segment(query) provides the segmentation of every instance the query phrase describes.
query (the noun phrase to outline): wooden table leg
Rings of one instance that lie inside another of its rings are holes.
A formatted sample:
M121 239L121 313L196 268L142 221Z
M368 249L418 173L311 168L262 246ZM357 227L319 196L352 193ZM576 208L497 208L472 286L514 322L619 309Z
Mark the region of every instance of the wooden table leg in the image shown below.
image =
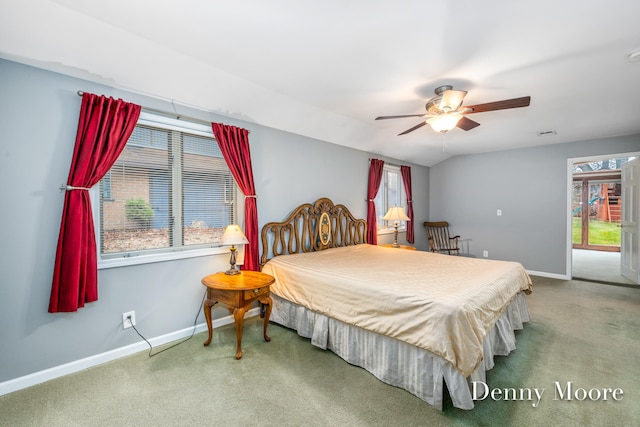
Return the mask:
M265 310L264 311L264 318L263 333L265 341L269 342L271 339L267 334L267 328L271 312L272 306L272 300L270 296L268 296L265 298L260 300L260 302Z
M217 302L213 302L207 299L204 304L203 310L204 312L207 325L208 329L208 339L204 342L203 346L208 346L212 340L212 319L211 312L212 308Z
M243 328L243 320L245 312L246 311L244 307L239 307L234 309L233 313L235 321L236 334L237 340L237 348L235 357L238 361L242 356L241 344L242 340Z

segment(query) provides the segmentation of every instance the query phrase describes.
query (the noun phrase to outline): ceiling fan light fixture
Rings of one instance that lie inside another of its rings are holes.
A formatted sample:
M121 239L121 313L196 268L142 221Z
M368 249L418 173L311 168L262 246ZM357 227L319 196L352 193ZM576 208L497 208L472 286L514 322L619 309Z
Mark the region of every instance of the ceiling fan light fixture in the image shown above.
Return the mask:
M448 89L443 92L439 107L443 111L447 112L457 110L460 105L462 104L463 100L467 93L467 91L463 91Z
M426 121L432 128L434 130L438 132L445 133L451 130L456 126L458 122L462 117L462 115L457 113L452 113L450 114L444 114L434 117L430 118Z
M425 113L421 114L400 115L390 116L379 116L374 120L403 118L408 117L429 117L429 119L422 121L416 125L398 134L398 136L405 135L414 131L428 124L436 131L444 134L455 127L468 131L477 127L481 124L466 117L467 114L526 107L530 105L531 97L527 96L468 106L461 106L467 92L455 90L449 85L438 86L434 91L436 96L429 99L425 105Z

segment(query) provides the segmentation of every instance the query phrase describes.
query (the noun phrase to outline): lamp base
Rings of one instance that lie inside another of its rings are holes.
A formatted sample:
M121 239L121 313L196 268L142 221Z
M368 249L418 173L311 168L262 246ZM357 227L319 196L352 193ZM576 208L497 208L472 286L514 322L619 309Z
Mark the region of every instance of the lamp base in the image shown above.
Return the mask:
M232 268L226 271L225 272L226 275L236 275L241 274L241 271L234 266L234 268Z
M399 223L395 222L394 227L394 241L391 246L394 248L399 248L400 246L397 241L398 231L398 224Z
M226 275L236 275L241 273L241 272L236 265L236 249L234 245L232 245L230 249L230 269L226 271L225 272Z

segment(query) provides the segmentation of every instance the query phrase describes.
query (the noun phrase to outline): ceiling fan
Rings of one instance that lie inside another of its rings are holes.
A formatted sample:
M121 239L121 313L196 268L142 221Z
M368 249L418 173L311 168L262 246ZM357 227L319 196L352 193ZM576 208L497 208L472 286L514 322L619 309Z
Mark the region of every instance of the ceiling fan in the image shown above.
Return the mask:
M480 124L464 116L468 114L530 106L530 96L516 98L469 106L462 106L463 100L468 91L453 90L453 86L448 85L436 87L435 92L436 96L428 100L425 107L427 113L421 114L386 116L378 116L375 120L391 119L411 117L429 117L417 125L399 134L400 135L405 135L427 124L438 132L445 133L455 127L468 131L480 125Z

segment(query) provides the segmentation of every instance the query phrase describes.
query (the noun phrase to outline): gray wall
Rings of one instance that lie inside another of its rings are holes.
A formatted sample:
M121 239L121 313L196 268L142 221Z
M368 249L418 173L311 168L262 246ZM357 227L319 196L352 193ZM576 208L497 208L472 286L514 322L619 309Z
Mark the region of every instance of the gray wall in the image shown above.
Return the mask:
M567 275L567 235L568 159L610 154L640 152L640 135L577 142L475 155L455 157L436 165L430 169L429 199L429 219L434 220L446 220L450 222L452 231L464 238L470 238L470 252L481 258L483 249L489 251L489 258L521 262L527 270L562 276ZM497 216L497 209L502 209L502 216Z
M0 278L0 383L136 343L141 340L131 329L122 330L122 312L135 310L138 329L149 339L185 329L192 325L202 300L203 290L200 280L205 275L228 268L228 255L221 255L109 269L99 271L99 300L74 313L48 314L47 309L64 195L57 188L66 182L75 138L80 100L75 91L80 90L117 97L152 108L173 112L171 103L154 99L0 59L0 167L3 207L0 211L1 235ZM249 128L255 184L258 195L258 225L281 219L297 205L325 196L349 207L356 216L365 218L368 163L371 154L237 120L229 119L179 106L178 112L187 116ZM428 212L429 168L413 165L414 208L416 216L416 245L424 250L426 242L420 227ZM214 308L214 319L229 315L227 309ZM380 240L389 241L389 235ZM398 164L393 159L383 159Z
M328 197L336 203L345 204L357 218L366 218L366 199L369 158L375 157L394 164L401 164L397 160L307 138L303 138L297 135L263 127L251 131L250 137L255 179L259 198L259 220L261 225L269 221L282 220L296 206L305 201L312 202L321 197ZM415 247L426 249L426 237L422 231L422 223L428 214L428 196L429 168L410 164L412 168L412 178L415 224ZM393 243L393 234L383 234L378 236L378 243ZM406 245L405 233L399 233L398 242Z

